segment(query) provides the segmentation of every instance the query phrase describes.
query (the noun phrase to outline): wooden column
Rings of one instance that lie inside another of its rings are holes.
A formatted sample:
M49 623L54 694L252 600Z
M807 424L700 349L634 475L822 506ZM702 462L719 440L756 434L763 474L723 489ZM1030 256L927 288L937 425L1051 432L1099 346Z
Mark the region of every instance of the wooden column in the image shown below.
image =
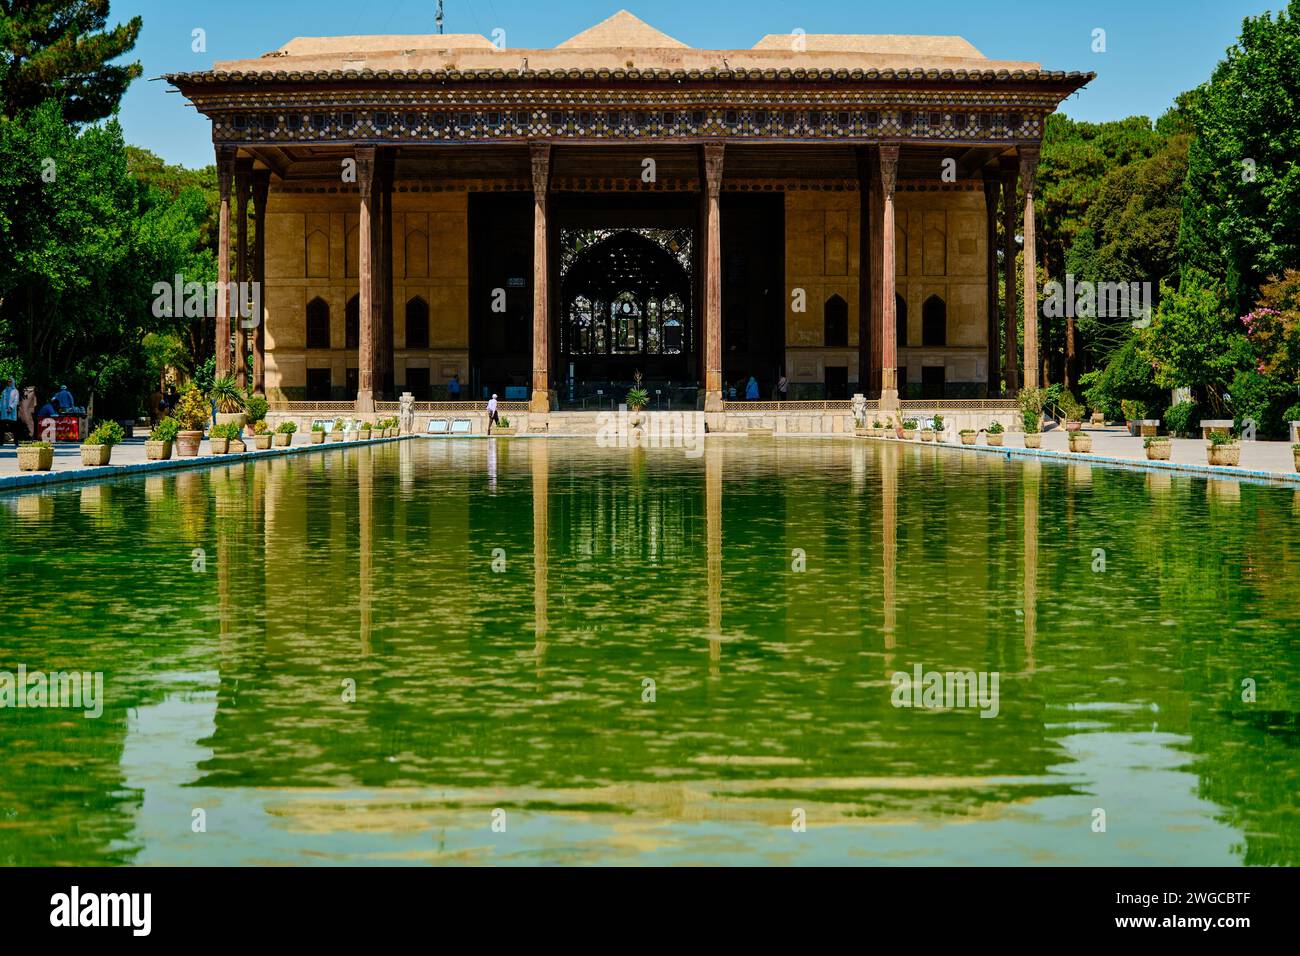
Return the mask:
M530 148L534 202L533 302L533 361L530 412L544 415L550 411L549 370L549 269L550 247L547 221L551 147L549 143L531 143Z
M986 329L987 345L987 397L995 397L1001 391L1001 355L999 347L999 309L997 255L998 209L1000 186L997 176L986 170L984 176L984 192L986 204L986 245L987 317Z
M871 335L872 349L870 357L869 380L871 391L864 394L871 398L880 398L882 384L884 319L883 278L883 200L881 187L880 156L879 147L871 147L869 155L869 229L872 237L869 266L869 280L871 292Z
M355 411L359 414L373 413L374 409L375 390L374 371L376 364L376 322L377 312L376 293L375 232L373 228L374 208L375 146L357 146L356 151L356 175L360 195L358 232L359 248L359 307L358 390L355 402Z
M1038 314L1036 260L1035 194L1037 169L1040 152L1039 147L1021 147L1019 151L1020 159L1019 173L1024 205L1023 220L1023 274L1024 374L1026 387L1038 387L1040 380L1038 345Z
M1014 396L1019 390L1017 314L1016 305L1016 189L1018 166L1014 160L1004 160L1001 165L1003 192L1004 260L1004 331L1003 374L1007 395Z
M858 174L859 199L858 314L858 392L869 397L873 396L876 384L872 376L872 359L877 346L873 333L872 306L878 295L874 294L871 265L872 261L871 197L874 192L871 161L872 147L860 146L855 151Z
M380 187L377 196L379 210L377 240L379 272L378 295L380 304L381 330L378 352L377 389L385 400L395 399L395 351L393 282L392 265L392 199L394 159L390 150L384 150L377 167Z
M255 170L252 179L252 192L254 227L254 249L252 269L252 279L256 286L256 300L261 313L255 316L256 324L252 330L253 348L253 392L265 396L265 257L266 253L265 226L265 216L269 190L270 170Z
M720 413L723 409L721 308L720 192L723 172L724 144L707 144L702 147L706 197L705 296L704 310L705 392L704 411Z
M219 217L217 254L218 284L215 325L215 370L218 377L228 376L231 371L231 320L229 287L230 279L230 207L231 193L235 172L236 148L228 146L216 146L216 153L219 196Z
M235 169L235 206L236 228L235 281L237 285L233 313L236 346L234 364L234 375L241 390L248 390L248 330L242 320L243 311L247 308L247 303L242 294L244 287L249 278L249 262L247 236L248 213L252 159L237 159Z
M895 191L899 150L898 145L882 145L880 149L881 183L881 195L883 207L881 240L882 254L882 281L880 287L882 300L882 384L880 408L891 412L899 408L897 377L896 293L895 228Z

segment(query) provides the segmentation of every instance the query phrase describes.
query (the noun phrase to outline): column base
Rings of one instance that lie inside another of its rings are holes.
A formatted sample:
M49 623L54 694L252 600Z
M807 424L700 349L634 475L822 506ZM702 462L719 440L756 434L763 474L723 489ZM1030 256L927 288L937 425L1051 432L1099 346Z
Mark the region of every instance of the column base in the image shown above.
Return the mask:
M898 393L897 389L882 389L878 407L882 411L896 411L900 408Z
M366 414L373 413L375 409L375 403L373 390L358 391L354 406L355 412L359 414Z
M704 409L705 413L720 413L724 411L724 405L723 394L720 388L716 390L706 390L705 396Z
M529 410L530 414L547 414L551 409L551 393L547 390L534 389L531 396Z

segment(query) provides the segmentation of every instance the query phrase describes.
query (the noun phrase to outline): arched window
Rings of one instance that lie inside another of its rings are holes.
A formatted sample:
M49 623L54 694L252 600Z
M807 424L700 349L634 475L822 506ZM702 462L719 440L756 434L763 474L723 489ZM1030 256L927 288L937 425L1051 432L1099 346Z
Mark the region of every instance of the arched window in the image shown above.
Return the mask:
M831 296L824 305L824 345L828 347L846 347L848 343L848 306L844 299L837 294Z
M429 307L423 298L416 296L408 301L405 308L406 334L406 349L427 349L429 345Z
M908 343L908 329L907 306L906 302L901 295L896 295L896 343L897 347L905 347Z
M346 302L345 315L345 347L349 349L359 348L359 295L354 295Z
M669 355L681 354L684 341L684 305L680 297L674 294L667 297L663 300L660 312L661 324L661 334L660 339L662 354Z
M923 345L929 347L941 347L946 345L946 306L943 300L936 294L927 299L923 305L922 325Z
M306 349L330 349L330 324L329 305L322 299L316 296L306 306Z

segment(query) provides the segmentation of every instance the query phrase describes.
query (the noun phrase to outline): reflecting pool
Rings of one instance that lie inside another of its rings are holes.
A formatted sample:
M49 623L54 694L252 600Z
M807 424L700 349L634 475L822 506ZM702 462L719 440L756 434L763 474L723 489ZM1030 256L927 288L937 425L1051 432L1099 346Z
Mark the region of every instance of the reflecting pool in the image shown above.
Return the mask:
M584 440L413 440L0 497L0 674L103 673L102 716L50 705L0 708L0 862L10 864L503 863L726 864L1299 864L1300 491L1166 474L1008 460L990 455L869 441L711 439L695 458L676 450L603 450ZM967 674L996 698L953 696Z

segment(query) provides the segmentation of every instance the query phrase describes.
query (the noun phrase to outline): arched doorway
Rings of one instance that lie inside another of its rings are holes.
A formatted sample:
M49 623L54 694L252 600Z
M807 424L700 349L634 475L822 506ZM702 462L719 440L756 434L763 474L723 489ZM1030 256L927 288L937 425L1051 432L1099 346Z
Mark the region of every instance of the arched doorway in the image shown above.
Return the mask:
M628 229L601 236L589 233L576 237L589 243L571 252L561 282L559 329L560 370L556 381L568 380L570 366L578 388L587 390L608 384L615 391L641 371L646 382L681 383L692 380L694 346L689 244L675 245L677 238Z

